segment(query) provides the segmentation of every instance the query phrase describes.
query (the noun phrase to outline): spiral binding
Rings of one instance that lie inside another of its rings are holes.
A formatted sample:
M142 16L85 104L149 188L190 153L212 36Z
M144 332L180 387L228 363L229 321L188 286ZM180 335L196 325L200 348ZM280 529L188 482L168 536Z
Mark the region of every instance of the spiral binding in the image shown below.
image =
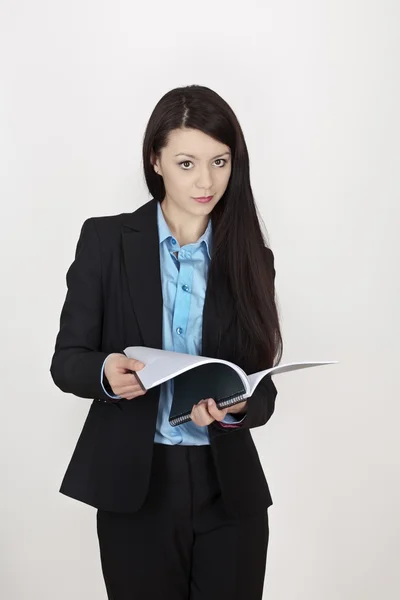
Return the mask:
M218 407L221 408L225 408L241 402L245 400L247 398L243 395L238 395L240 396L233 396L219 402L218 403Z
M225 408L241 402L247 398L242 394L238 396L231 396L217 403L218 408ZM186 413L185 415L181 415L173 418L169 421L172 426L181 424L189 421L190 419Z
M189 421L190 419L188 415L181 415L181 416L173 418L170 422L171 425L178 425Z

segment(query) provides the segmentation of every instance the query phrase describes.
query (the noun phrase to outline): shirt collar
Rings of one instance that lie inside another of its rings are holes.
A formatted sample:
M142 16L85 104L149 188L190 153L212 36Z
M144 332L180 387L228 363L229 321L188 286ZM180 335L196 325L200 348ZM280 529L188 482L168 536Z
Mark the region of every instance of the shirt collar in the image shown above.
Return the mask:
M174 237L171 232L169 227L165 219L163 212L161 208L160 202L157 202L157 219L159 236L159 240L160 244L169 238L173 238ZM212 235L212 222L210 217L206 230L196 243L200 244L203 242L205 244L209 258L211 259Z

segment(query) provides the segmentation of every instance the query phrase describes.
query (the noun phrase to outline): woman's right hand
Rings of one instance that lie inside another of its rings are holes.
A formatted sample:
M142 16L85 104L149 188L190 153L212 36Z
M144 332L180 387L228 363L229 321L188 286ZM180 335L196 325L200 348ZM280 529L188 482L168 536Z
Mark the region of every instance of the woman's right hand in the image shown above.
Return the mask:
M145 365L141 362L135 359L126 357L124 354L114 353L109 355L105 364L104 373L114 394L128 400L144 395L147 392L142 390L135 376L131 371L140 371Z

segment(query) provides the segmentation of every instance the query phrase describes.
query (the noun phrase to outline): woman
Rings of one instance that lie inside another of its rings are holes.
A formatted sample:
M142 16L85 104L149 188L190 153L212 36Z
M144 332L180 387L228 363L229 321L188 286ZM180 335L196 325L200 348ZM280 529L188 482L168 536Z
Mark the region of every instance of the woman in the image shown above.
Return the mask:
M171 428L168 419L172 398L171 381L143 393L133 373L143 368L143 364L122 354L125 347L138 345L223 358L237 363L248 373L270 367L282 357L282 343L274 290L274 258L271 250L265 246L250 185L248 153L240 125L228 104L214 91L199 85L170 90L155 106L144 135L143 154L145 177L152 199L132 213L86 219L82 227L75 258L67 273L67 291L51 366L52 379L61 390L94 400L59 491L97 508L97 527L102 569L109 599L211 600L215 599L258 600L262 597L268 539L268 508L273 502L249 429L264 425L272 415L277 391L270 377L265 378L247 401L219 411L213 399L205 399L193 407L190 423Z

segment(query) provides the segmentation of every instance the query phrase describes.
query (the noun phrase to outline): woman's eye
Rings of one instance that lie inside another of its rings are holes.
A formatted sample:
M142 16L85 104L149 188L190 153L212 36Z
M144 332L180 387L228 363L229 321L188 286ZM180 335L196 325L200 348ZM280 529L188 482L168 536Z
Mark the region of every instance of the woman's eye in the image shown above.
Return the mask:
M191 161L184 161L179 163L182 167L182 165L186 165L191 163ZM187 170L189 169L185 169L183 170Z
M187 165L193 164L191 162L191 161L183 161L178 164L184 168L184 170L188 170L190 169L182 166ZM215 163L223 161L221 162L224 164L220 165L216 165L220 168L221 168L225 165L227 161L224 159L216 159Z
M216 161L214 162L223 161L223 165L221 166L224 166L225 165L227 161L224 159L216 159Z

